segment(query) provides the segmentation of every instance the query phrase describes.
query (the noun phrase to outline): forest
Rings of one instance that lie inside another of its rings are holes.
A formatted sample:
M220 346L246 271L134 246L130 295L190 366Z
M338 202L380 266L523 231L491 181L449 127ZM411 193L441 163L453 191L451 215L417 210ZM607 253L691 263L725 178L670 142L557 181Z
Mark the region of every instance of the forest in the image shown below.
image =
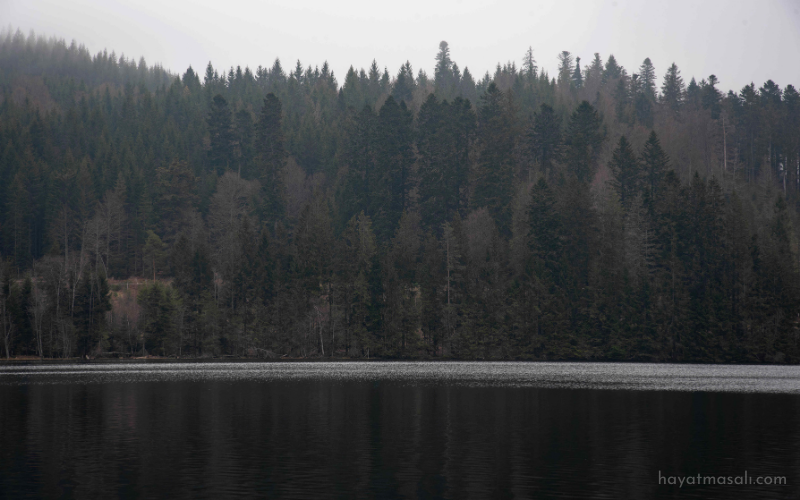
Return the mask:
M373 62L367 69L351 68L339 83L327 64L222 68L188 69L182 74L104 51L94 55L77 43L9 30L0 34L0 345L4 357L190 357L591 360L728 363L796 363L800 361L799 219L800 199L800 93L791 85L768 81L725 92L715 75L685 80L675 62L659 77L650 58L627 70L611 55L594 54L587 64L568 51L540 56L559 63L556 75L540 69L532 49L480 76L453 61L446 41L431 50L432 75L407 62L394 72Z

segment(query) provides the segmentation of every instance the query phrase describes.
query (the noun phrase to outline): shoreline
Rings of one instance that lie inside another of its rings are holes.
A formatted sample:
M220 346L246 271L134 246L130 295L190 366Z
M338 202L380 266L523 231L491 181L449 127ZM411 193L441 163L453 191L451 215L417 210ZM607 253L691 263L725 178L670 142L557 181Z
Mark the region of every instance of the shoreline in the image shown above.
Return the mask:
M223 363L285 363L296 362L311 363L334 362L369 363L380 362L420 362L424 363L463 362L481 363L489 362L566 363L638 364L661 365L698 365L721 366L798 366L797 364L777 363L720 363L676 362L629 360L585 360L563 359L543 360L521 359L472 359L450 358L385 358L319 357L298 357L260 358L249 357L201 358L149 357L115 358L93 358L89 359L75 358L22 358L0 359L0 366L53 365L106 364L139 364L198 363L212 364Z

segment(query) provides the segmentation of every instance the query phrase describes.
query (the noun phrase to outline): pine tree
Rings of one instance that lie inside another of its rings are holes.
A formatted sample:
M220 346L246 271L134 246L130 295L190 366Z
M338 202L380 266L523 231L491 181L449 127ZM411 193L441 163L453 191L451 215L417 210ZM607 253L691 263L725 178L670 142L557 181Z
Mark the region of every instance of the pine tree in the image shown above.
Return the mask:
M580 57L576 57L575 69L572 75L572 83L576 89L581 89L583 86L583 75L580 66Z
M563 293L562 236L561 219L557 208L554 194L545 180L541 178L531 190L531 199L528 210L529 229L528 242L530 256L526 268L526 295L528 331L530 349L533 354L542 354L539 350L541 345L553 339L562 324Z
M453 63L450 57L450 52L449 47L446 41L442 41L439 45L439 51L436 56L436 63L434 77L435 91L438 98L450 100L454 96L454 86Z
M265 97L256 127L256 136L255 141L257 170L261 181L263 194L262 211L262 220L273 224L282 218L285 213L285 187L283 177L287 153L284 148L284 138L282 128L282 108L280 100L271 92Z
M234 140L232 128L231 113L226 100L222 95L216 94L211 102L207 123L209 131L211 147L208 153L209 163L212 168L220 175L231 166L234 161L233 156L233 144Z
M563 51L558 55L559 63L558 84L560 88L570 88L574 71L573 58L569 51Z
M616 59L612 53L606 61L605 70L603 75L604 81L613 80L622 77L622 67L618 65Z
M553 174L554 164L560 160L561 150L561 124L560 117L556 115L552 107L546 104L542 104L538 113L535 114L527 135L527 144L530 153L546 178L550 178Z
M679 70L675 63L672 63L665 74L661 90L662 91L661 102L674 112L680 111L684 100L684 95L686 91L684 83Z
M629 210L634 199L640 192L642 186L643 174L639 161L630 144L624 135L621 136L617 147L613 152L612 159L609 165L615 177L615 185L619 193L620 202L624 210Z
M413 160L412 139L412 115L406 108L405 103L397 104L393 97L389 96L379 112L376 133L376 168L367 174L374 178L370 183L370 192L369 213L373 214L374 228L380 242L385 242L393 235L401 215L409 204L408 196L411 185L411 172Z
M587 101L583 101L572 114L565 136L564 145L564 162L567 168L567 173L574 176L581 182L590 182L595 174L596 164L605 135L602 125L602 120L598 113Z
M529 83L534 82L537 78L537 72L538 68L533 53L532 47L529 47L524 56L523 61L523 65L522 70L523 74L527 79Z
M513 160L512 155L515 141L512 116L504 95L493 82L483 97L483 104L480 110L480 125L478 135L480 150L479 163L477 167L475 186L471 203L474 208L487 207L503 235L510 233L511 214L510 205L513 189Z
M715 75L710 75L708 81L705 85L701 85L701 102L704 109L710 109L712 119L718 119L721 112L720 102L722 97L719 91L716 87L718 80Z
M701 104L701 89L693 77L687 87L686 94L686 101L692 109L699 109Z
M651 101L655 101L657 96L656 93L656 79L654 66L649 58L646 58L640 67L639 73L640 89L641 93L648 99Z
M394 85L392 87L392 95L397 102L402 102L411 103L416 85L414 79L413 71L410 62L407 62L401 66L395 79Z
M586 73L586 82L583 84L592 88L596 88L602 83L603 79L603 65L602 60L599 53L595 53L591 65L588 69Z
M234 153L237 160L238 176L246 178L251 178L252 174L252 165L254 158L254 133L253 120L249 111L245 109L240 109L235 116L235 141L236 149Z
M669 158L661 147L660 142L654 130L653 130L644 146L641 157L641 163L644 170L644 187L649 194L651 200L656 200L658 191L665 174L669 168Z

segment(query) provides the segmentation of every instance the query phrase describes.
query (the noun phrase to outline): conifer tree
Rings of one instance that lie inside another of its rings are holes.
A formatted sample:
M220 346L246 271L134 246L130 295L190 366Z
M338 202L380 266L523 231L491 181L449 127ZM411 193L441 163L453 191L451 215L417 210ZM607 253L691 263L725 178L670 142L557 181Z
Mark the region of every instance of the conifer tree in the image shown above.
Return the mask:
M504 95L492 82L482 98L484 104L480 109L480 125L478 135L480 150L479 163L477 167L475 186L471 204L474 208L487 207L503 235L507 234L510 230L511 216L510 205L513 183L513 170L512 155L515 140L513 126L513 119Z
M656 79L654 66L649 58L646 58L640 67L639 74L640 91L646 98L652 101L656 100Z
M262 211L262 220L273 224L282 218L285 213L285 187L283 177L287 153L284 148L284 138L282 128L282 108L280 100L273 93L269 93L264 99L262 107L256 127L256 136L255 140L257 169L261 182L263 194Z
M438 98L450 100L453 96L454 77L453 72L453 63L450 57L450 52L448 44L445 40L439 43L439 51L436 56L436 63L434 75L435 91Z
M234 162L233 153L233 134L231 117L231 113L226 100L222 95L216 94L211 102L210 109L207 121L209 131L211 147L208 153L209 161L212 168L220 175Z
M581 89L583 86L583 75L580 66L580 57L576 58L574 73L572 75L572 83L576 89Z
M644 146L640 160L644 171L644 188L649 194L651 200L656 200L659 187L665 175L669 168L669 158L661 147L660 142L654 130L650 135Z
M560 160L562 146L561 142L561 120L552 107L543 103L540 107L539 112L534 115L533 121L527 135L528 145L530 153L546 178L550 178L553 174L554 164Z
M686 91L684 83L679 70L674 61L665 74L661 90L662 93L661 98L662 103L674 112L678 112L681 108L684 99L684 95Z
M369 213L373 214L374 228L380 242L385 242L393 235L401 215L408 205L408 195L411 185L412 151L412 114L407 110L404 102L398 105L392 96L389 96L379 112L376 133L376 168L367 174L374 178L370 183L370 206Z
M532 47L529 47L524 56L523 61L523 65L522 70L523 74L527 79L529 83L535 81L537 78L537 73L538 67L535 59L533 55Z
M572 114L565 136L564 146L564 162L567 168L567 173L574 176L581 182L590 182L595 174L596 164L605 135L602 125L602 119L594 108L587 101L583 101Z
M640 191L643 179L641 166L638 159L626 137L622 135L617 146L613 152L612 159L609 165L615 177L615 186L619 193L620 202L624 210L629 209L634 199Z
M622 67L618 65L617 61L612 53L607 59L603 76L604 80L613 80L622 77Z
M570 88L574 71L573 58L569 51L563 51L558 55L559 63L558 83L560 88Z
M413 71L410 62L407 62L401 66L395 79L394 85L392 87L392 95L397 102L402 102L411 103L416 85L414 79Z

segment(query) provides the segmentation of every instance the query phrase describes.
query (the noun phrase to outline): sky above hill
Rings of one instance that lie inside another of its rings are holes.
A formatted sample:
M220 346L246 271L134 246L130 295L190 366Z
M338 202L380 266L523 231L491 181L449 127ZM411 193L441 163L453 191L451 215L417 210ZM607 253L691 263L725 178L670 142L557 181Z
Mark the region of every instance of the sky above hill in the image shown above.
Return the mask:
M462 69L467 66L477 79L499 63L516 62L518 67L527 48L531 46L539 66L555 76L559 51L568 50L588 65L596 51L605 60L611 53L632 74L646 57L651 58L660 80L669 64L676 62L687 83L693 75L698 81L714 73L720 81L719 88L725 91L772 79L782 87L790 83L800 87L800 1L782 0L758 2L735 0L701 2L677 0L667 2L612 0L594 2L569 0L500 2L467 0L411 1L400 2L295 0L290 2L231 0L0 0L0 22L7 27L81 42L94 53L104 49L138 59L142 55L149 64L159 63L169 70L182 73L190 64L202 74L209 60L217 68L271 66L277 56L287 71L299 60L305 65L320 66L327 60L341 85L349 65L367 68L374 59L394 76L402 63L409 59L415 72L422 68L431 75L440 40L448 41L452 58Z

